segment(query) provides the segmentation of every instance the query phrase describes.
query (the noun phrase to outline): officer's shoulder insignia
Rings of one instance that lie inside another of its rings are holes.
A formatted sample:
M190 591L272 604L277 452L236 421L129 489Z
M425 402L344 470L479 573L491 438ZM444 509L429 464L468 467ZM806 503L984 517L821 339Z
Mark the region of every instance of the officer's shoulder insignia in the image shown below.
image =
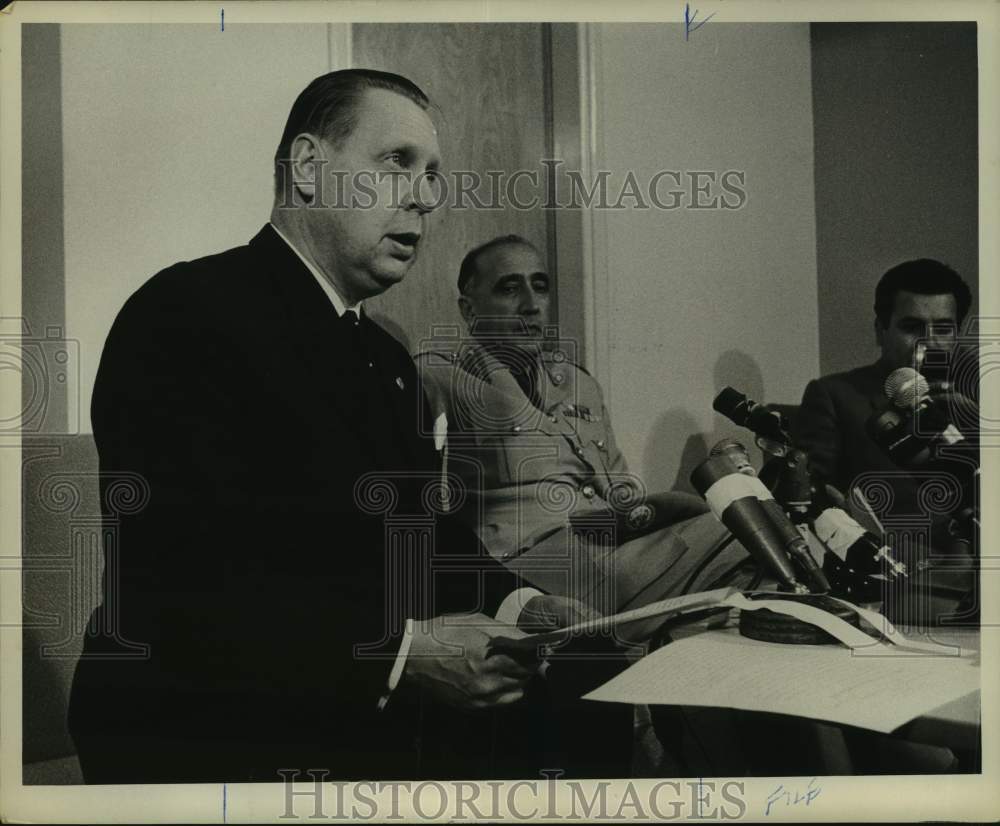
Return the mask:
M555 348L553 349L543 349L542 354L543 361L550 374L555 372L570 373L578 371L588 376L592 375L582 366L568 357L565 350Z
M648 503L642 503L632 508L628 513L625 520L627 528L632 531L637 531L646 528L653 520L655 513L653 508Z

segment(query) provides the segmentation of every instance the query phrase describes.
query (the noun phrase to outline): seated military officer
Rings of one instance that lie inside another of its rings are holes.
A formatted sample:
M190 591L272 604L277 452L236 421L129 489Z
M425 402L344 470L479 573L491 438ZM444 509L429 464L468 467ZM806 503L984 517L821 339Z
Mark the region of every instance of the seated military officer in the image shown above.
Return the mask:
M439 426L447 421L446 468L464 482L464 502L460 510L492 554L541 587L583 599L604 614L683 592L702 590L746 559L746 552L736 544L709 560L703 552L725 533L711 515L690 520L708 511L699 498L681 493L645 494L641 481L631 474L616 441L598 381L571 360L572 343L560 341L550 321L549 278L536 247L522 237L508 234L469 251L460 266L458 303L471 335L465 339L437 339L415 361ZM690 519L680 530L670 528Z

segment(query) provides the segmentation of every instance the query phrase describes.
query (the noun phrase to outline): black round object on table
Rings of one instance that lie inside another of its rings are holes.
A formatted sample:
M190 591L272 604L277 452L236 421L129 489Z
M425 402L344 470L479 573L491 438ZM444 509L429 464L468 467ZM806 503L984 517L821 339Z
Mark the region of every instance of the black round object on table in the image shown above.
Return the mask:
M840 644L836 638L819 628L790 616L776 613L767 609L761 609L754 611L740 611L739 630L742 636L766 642L819 645L824 644ZM855 627L861 628L857 614L849 607L836 600L824 595L809 595L773 593L747 595L750 600L770 599L794 601L813 606L844 620Z

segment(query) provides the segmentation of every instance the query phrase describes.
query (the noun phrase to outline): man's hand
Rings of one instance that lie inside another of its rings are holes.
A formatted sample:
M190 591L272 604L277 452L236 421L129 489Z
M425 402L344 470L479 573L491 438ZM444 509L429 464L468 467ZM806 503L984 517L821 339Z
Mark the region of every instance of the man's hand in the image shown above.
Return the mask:
M528 600L517 619L518 628L525 632L536 633L560 629L589 620L598 618L602 615L575 599L554 595L537 595Z
M487 655L489 641L496 636L519 638L525 636L524 632L498 622L482 614L438 616L431 620L414 622L414 635L404 671L404 680L445 704L465 709L487 709L515 703L523 697L525 686L537 669L537 665L520 663L505 654Z

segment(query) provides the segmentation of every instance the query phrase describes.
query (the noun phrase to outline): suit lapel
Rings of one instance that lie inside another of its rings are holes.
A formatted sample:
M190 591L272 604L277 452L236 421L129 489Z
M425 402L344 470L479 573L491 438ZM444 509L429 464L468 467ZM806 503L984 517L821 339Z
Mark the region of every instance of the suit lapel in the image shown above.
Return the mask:
M319 427L347 428L344 438L356 438L366 445L372 437L363 412L353 403L355 388L341 386L349 355L344 352L336 329L337 313L313 275L288 245L267 224L249 244L259 256L275 300L271 316L273 324L261 324L264 345L285 349L291 362L287 367L300 375L303 382L302 403L314 409L298 411L302 416L314 419ZM326 404L315 404L320 399ZM329 420L332 414L337 422Z
M867 397L871 405L871 412L884 409L890 404L884 390L885 381L890 371L886 370L881 363L877 362L863 369L863 392Z
M386 421L391 422L392 432L384 433L378 441L379 466L389 469L400 466L413 467L424 467L427 463L427 447L420 436L419 427L429 428L432 423L428 421L412 364L409 359L403 364L395 354L395 342L387 332L363 312L362 317L362 328L370 349L370 354L375 366L379 386L390 414ZM404 451L404 456L400 457L400 450Z

